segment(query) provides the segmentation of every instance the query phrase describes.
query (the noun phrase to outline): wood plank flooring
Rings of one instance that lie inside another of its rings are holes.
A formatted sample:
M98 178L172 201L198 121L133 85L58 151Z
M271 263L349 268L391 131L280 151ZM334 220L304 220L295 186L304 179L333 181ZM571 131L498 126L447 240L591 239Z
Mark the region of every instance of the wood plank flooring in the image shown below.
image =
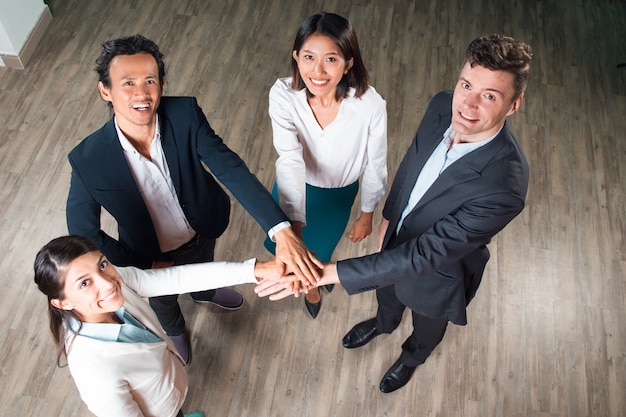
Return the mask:
M442 1L430 0L314 0L306 2L266 0L170 0L49 0L54 19L27 70L0 68L0 341L0 416L88 416L66 368L56 368L44 299L31 280L35 252L50 239L66 233L64 206L71 172L65 156L77 143L111 117L98 95L93 65L102 41L139 32L159 43L168 67L166 94L197 96L212 126L269 188L274 178L274 158L266 95L276 77L289 75L290 49L296 29L305 17L321 10L345 15L355 26L373 85L386 100L389 118L389 169L391 179L416 129L428 101L437 91L454 86L467 44L478 35L501 31L529 42L536 51L532 75L523 108L509 120L531 164L531 181L526 210L489 245L492 253L480 291L469 308L469 326L451 326L444 340L404 389L386 396L377 391L381 376L400 353L400 345L411 328L408 317L397 331L354 351L341 348L340 339L352 325L375 314L376 302L372 293L349 297L340 287L324 300L321 314L315 322L306 315L301 300L270 301L256 298L251 286L238 286L248 302L240 312L225 312L180 298L193 336L194 355L185 410L201 409L211 416L230 417L352 416L541 417L626 416L626 215L625 208L626 168L626 69L616 65L626 62L626 2L615 0ZM229 229L218 242L217 259L241 260L255 256L265 258L262 230L235 201ZM371 238L357 245L343 240L335 254L338 259L372 253L376 242ZM114 233L114 221L105 217L106 228Z

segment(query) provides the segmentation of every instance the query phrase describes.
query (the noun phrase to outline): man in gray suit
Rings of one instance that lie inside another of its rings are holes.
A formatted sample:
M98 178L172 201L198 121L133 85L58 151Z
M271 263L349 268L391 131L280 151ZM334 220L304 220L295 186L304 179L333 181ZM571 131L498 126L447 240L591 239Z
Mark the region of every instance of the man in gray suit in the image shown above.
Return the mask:
M529 74L532 51L529 45L501 34L474 39L467 49L465 62L454 90L441 92L432 98L414 139L398 170L383 211L383 219L378 231L379 253L326 265L318 285L340 283L350 295L376 289L378 308L376 316L353 327L342 340L346 349L363 346L378 335L394 331L400 324L405 307L411 308L414 330L402 346L402 353L384 376L379 389L385 393L397 390L408 382L417 366L423 363L443 338L448 321L460 325L467 324L466 307L476 292L489 256L487 243L523 210L528 184L528 164L505 120L521 106ZM274 300L286 296L292 288L283 283L275 284L266 283L256 289L260 295L274 294Z

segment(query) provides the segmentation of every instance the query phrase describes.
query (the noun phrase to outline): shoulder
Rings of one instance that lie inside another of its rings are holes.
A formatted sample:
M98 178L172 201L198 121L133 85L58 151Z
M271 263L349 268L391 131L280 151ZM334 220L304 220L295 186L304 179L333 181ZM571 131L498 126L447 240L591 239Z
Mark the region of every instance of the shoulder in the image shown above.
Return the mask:
M202 109L198 103L196 97L188 96L165 96L161 98L158 110L160 125L161 123L162 134L168 131L166 126L170 126L177 133L179 137L184 137L185 133L189 129L194 129L194 127L204 122L206 119Z
M175 107L183 105L193 105L197 103L196 97L190 96L163 96L160 100L159 108L168 108Z
M373 86L369 86L368 90L359 98L354 97L355 89L350 87L348 99L353 100L357 103L361 103L369 107L376 108L386 108L386 102Z
M453 92L449 90L445 90L438 93L433 96L429 103L429 108L447 110L451 109L452 100L453 96Z
M88 158L93 155L100 155L99 151L107 147L116 142L117 138L117 134L113 118L112 118L100 128L85 138L69 152L69 156L70 160L83 160Z
M158 110L160 115L166 117L172 114L176 114L182 112L188 112L192 109L199 107L196 98L191 96L165 96L161 97Z
M283 78L278 78L272 86L270 91L290 91L288 90L295 91L291 89L292 84L292 77L281 77Z
M423 121L427 120L431 123L438 120L443 124L448 124L452 113L452 98L453 94L452 91L444 90L434 95L429 102L424 114Z
M303 90L297 91L292 89L292 78L290 77L278 78L271 88L269 94L270 100L287 101L291 101L295 100L298 95L303 93Z
M514 135L510 130L507 121L496 139L501 138L504 145L501 151L510 156L510 160L511 159L518 162L524 171L528 171L528 163L525 156L523 151Z
M136 291L140 288L147 275L146 271L139 268L133 266L129 266L121 267L117 266L116 269L118 273L123 286L131 290Z

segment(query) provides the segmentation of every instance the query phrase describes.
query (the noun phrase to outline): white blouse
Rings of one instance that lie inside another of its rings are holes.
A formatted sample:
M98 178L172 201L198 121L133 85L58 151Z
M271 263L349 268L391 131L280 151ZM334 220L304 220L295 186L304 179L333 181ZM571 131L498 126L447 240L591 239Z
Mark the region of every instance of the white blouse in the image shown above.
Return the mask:
M340 188L354 183L362 174L361 189L361 212L373 212L385 192L387 177L386 155L387 149L387 126L386 103L372 86L358 99L354 97L355 89L351 88L347 98L342 100L336 117L324 130L320 127L307 101L306 88L299 91L291 90L291 77L276 80L269 94L269 114L272 122L274 146L278 154L276 165L276 174L280 206L290 220L306 223L305 183L320 188Z

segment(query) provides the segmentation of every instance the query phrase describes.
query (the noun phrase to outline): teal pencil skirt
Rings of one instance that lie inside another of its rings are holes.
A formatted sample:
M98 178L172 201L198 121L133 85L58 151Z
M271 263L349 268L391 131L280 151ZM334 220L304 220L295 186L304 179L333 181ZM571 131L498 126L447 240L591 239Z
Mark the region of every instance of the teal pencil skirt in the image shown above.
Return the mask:
M323 262L329 262L333 252L343 235L349 220L352 206L359 189L359 184L357 180L353 184L340 188L319 188L306 184L306 225L303 229L303 240L308 249L315 253L315 256ZM271 253L275 255L275 243L266 238L264 245ZM275 201L279 202L276 182L273 184L272 195Z

